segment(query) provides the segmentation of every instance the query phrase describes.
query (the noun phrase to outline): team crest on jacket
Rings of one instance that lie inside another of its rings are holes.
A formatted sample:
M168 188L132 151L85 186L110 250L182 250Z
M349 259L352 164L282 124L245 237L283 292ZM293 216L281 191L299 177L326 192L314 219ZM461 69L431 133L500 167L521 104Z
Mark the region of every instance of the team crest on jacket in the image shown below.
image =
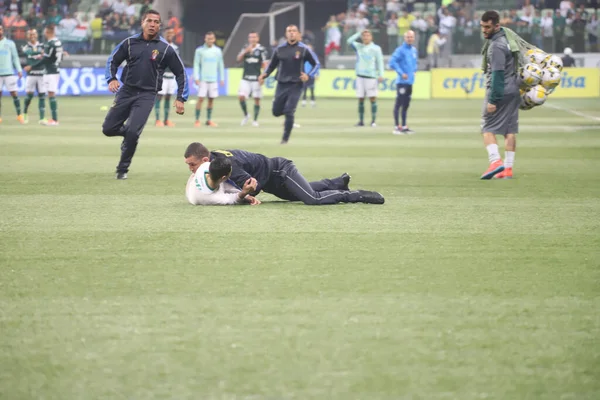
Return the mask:
M299 59L300 57L300 51L296 51L295 54L295 59Z
M155 49L155 50L152 51L151 60L156 60L157 56L158 58L159 52L159 51Z

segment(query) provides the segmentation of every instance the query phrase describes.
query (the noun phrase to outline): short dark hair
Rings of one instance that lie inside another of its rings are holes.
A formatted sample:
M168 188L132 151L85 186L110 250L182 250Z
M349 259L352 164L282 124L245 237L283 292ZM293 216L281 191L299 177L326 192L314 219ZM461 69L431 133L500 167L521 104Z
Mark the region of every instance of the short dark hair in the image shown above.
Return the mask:
M216 36L214 32L213 31L209 31L205 33L205 36L210 35Z
M200 160L205 157L210 157L210 153L209 151L205 146L198 142L192 142L187 148L184 154L184 157L187 158L193 156Z
M45 30L47 30L51 32L55 32L55 26L54 24L50 24L45 27Z
M141 22L142 20L142 22L145 21L145 20L149 14L158 15L160 21L162 22L162 20L161 16L159 12L153 9L149 9L151 10L147 10L142 16Z
M499 13L493 10L489 10L484 12L481 17L481 21L484 22L491 21L493 25L495 25L499 24L499 20L500 18Z
M215 182L222 178L222 177L227 176L231 173L232 169L232 163L230 159L226 157L217 157L211 161L209 167L209 172L211 179Z

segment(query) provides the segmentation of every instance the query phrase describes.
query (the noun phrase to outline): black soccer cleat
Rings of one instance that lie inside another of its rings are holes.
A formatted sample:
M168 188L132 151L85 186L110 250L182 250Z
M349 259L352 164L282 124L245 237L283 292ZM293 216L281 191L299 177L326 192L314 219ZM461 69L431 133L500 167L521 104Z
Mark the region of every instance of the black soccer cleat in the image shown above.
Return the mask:
M288 140L281 140L280 145L286 145L288 142Z
M406 127L402 129L401 128L401 132L404 134L415 134L415 131L412 130L407 127Z
M342 179L344 184L343 189L344 190L349 190L349 185L351 178L351 177L349 174L345 173L344 172L341 176Z
M359 190L359 202L367 204L384 204L385 200L383 196L377 192L371 191Z
M363 127L365 126L364 123L365 122L359 122L353 126L358 127Z
M116 177L117 180L126 180L127 178L127 173L125 172L117 172Z

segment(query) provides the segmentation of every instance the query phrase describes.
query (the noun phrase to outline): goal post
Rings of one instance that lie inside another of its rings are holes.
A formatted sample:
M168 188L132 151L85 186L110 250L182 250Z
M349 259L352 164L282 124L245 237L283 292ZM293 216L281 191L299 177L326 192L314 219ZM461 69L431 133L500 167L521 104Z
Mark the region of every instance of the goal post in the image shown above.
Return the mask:
M261 43L269 50L272 43L284 35L284 30L287 25L294 24L298 25L300 32L303 32L305 27L305 7L303 2L276 2L271 5L268 13L249 13L241 14L236 23L225 45L223 52L223 56L225 67L230 68L240 65L236 60L237 55L247 42L248 33L252 31L258 32L261 38Z

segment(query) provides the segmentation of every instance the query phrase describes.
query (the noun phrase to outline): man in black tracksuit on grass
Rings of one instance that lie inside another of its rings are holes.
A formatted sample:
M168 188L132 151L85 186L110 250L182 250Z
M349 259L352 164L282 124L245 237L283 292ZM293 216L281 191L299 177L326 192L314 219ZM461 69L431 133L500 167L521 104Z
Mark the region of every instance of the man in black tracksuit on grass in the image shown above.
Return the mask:
M309 183L298 171L292 161L281 157L269 158L263 155L242 150L216 150L211 152L200 143L196 142L189 145L184 155L185 161L191 172L195 173L201 164L208 162L218 157L227 157L231 159L232 163L231 183L240 188L253 177L257 182L257 189L250 195L255 196L261 191L272 194L282 199L292 201L301 201L307 205L326 205L340 203L360 203L383 204L384 200L383 196L376 192L357 190L350 190L348 186L350 179L349 174L344 174L339 177Z
M167 66L175 76L178 87L177 96L175 103L176 112L180 115L184 113L184 103L188 97L188 89L187 78L183 62L175 50L166 40L159 36L161 21L160 14L153 10L148 10L142 18L142 33L129 37L116 46L108 59L105 75L110 91L117 94L113 104L106 117L102 127L103 133L107 136L123 136L120 161L117 167L117 179L127 179L127 173L137 146L139 138L155 103L155 99L162 86L163 74ZM124 60L128 64L123 70L121 79L123 83L122 89L116 76L118 68Z
M297 105L303 92L303 83L314 77L319 69L320 65L318 58L309 47L300 41L300 34L296 25L289 25L286 29L286 34L287 42L275 49L271 60L267 68L259 78L260 85L277 67L278 71L276 77L277 82L278 82L272 108L273 115L277 117L285 114L284 132L281 144L287 144L294 124L294 116ZM314 67L307 73L304 72L304 67L306 61Z

